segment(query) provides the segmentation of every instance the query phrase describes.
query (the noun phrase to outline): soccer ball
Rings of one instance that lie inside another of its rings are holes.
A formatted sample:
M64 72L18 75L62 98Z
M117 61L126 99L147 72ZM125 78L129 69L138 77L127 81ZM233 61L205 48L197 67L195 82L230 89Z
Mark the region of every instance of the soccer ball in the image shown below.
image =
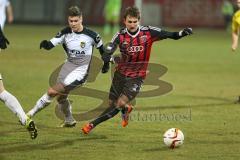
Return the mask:
M166 146L168 146L170 148L175 149L173 148L178 147L182 145L184 141L184 135L182 131L180 129L176 128L172 128L170 129L169 129L165 132L163 136L163 140Z

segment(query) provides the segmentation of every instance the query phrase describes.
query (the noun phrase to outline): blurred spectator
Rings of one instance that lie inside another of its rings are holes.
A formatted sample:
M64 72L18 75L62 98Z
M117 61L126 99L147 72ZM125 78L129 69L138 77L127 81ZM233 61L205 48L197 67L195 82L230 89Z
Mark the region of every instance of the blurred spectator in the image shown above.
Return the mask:
M234 12L234 8L232 3L228 0L224 0L222 6L222 13L224 17L225 23L225 28L226 30L229 29L230 23L231 25L231 20Z
M119 29L119 22L121 9L122 1L120 0L106 0L104 10L105 23L104 30L104 34L106 35L108 34L117 32Z
M6 19L6 14L7 12L7 17L8 23L12 23L14 18L13 17L13 12L11 4L9 0L0 0L0 23L2 30L3 30Z

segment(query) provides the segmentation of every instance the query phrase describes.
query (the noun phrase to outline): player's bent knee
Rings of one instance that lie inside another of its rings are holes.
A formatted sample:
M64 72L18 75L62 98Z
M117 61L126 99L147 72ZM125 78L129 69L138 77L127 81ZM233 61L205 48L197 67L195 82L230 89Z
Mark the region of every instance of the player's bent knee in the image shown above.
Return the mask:
M127 103L127 102L120 98L119 98L116 104L116 106L121 108L125 106Z
M50 97L54 97L58 95L58 92L55 90L51 88L49 88L47 94L48 92L48 94Z

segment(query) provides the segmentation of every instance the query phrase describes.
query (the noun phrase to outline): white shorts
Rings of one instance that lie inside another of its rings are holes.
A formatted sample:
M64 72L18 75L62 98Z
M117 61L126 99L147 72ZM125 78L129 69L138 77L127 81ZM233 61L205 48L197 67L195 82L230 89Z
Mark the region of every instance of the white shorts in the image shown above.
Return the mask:
M88 70L88 65L84 65L80 66L72 63L68 61L62 66L62 67L59 73L57 80L58 83L62 83L65 86L70 86L74 87L81 85L86 81Z

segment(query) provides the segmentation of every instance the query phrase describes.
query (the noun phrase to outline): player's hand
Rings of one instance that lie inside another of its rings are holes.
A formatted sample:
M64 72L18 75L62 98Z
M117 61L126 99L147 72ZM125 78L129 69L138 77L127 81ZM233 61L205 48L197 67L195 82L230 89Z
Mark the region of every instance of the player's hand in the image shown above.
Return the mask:
M104 62L105 63L109 63L111 59L111 55L107 53L103 53L101 57Z
M105 45L104 44L103 51L104 53L102 55L102 57L101 57L105 64L106 63L107 63L111 61L112 54L113 54L117 47L117 45L113 44L115 43L110 42L108 43Z
M40 43L40 49L43 48L47 50L49 50L53 48L54 46L50 41L44 40Z
M43 40L40 44L40 49L44 48L45 49L46 49L48 45L48 41L47 40Z
M182 37L193 34L192 28L184 28L183 30L179 31L179 36Z
M8 47L6 46L10 44L10 43L6 37L2 35L1 37L0 35L0 47L1 49L5 49Z
M110 67L109 66L109 62L104 62L104 64L102 68L102 73L107 73L108 72Z

